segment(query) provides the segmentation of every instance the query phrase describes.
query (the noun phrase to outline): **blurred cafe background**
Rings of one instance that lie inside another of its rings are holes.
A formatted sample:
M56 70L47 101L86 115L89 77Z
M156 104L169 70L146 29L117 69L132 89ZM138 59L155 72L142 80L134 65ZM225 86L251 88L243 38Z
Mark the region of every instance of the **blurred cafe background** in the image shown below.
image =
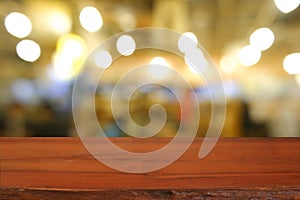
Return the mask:
M79 75L83 63L88 54L102 42L112 36L121 32L144 27L161 27L175 30L198 41L211 57L223 79L226 96L226 118L222 136L227 137L253 136L258 137L291 137L300 136L300 17L299 0L123 0L0 0L0 136L77 136L72 116L72 90L75 78ZM211 119L211 103L201 77L190 68L182 58L167 52L149 49L136 51L130 60L117 59L110 67L107 75L103 78L101 86L95 95L95 106L99 122L104 128L106 134L111 137L128 137L116 124L112 115L109 96L117 80L125 73L138 64L156 62L174 68L191 83L200 107L200 118L197 136L204 136ZM169 90L158 85L139 88L133 95L129 105L133 120L140 125L147 125L149 121L149 108L154 104L158 103L164 106L168 115L167 122L156 137L171 137L175 135L180 121L180 109L175 97ZM167 79L168 74L153 70L151 75ZM167 36L161 40L169 40ZM82 117L87 117L83 111Z

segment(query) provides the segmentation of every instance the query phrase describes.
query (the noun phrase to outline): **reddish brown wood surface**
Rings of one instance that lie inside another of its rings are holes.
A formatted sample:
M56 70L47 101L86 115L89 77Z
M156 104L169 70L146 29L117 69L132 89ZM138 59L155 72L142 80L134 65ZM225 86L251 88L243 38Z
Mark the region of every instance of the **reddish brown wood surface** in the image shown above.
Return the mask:
M280 189L274 189L270 190L262 189L173 189L139 190L91 190L85 191L79 190L53 190L21 189L2 189L3 199L0 195L0 200L22 200L26 199L31 200L43 200L47 199L62 200L103 200L142 200L164 200L168 199L175 200L229 200L227 199L236 200L234 199L245 200L249 199L254 200L279 200L281 199L300 200L300 189Z
M131 174L119 172L105 166L93 158L84 147L78 138L0 138L0 149L1 167L0 180L2 197L8 198L8 194L17 196L17 191L26 191L30 193L34 191L47 191L51 194L55 194L59 191L70 191L65 194L73 195L74 191L87 191L112 190L125 191L130 190L130 194L134 194L134 190L141 191L148 190L166 191L161 194L175 195L182 190L193 191L186 194L194 194L198 192L207 196L210 190L214 192L227 190L232 191L237 195L239 190L246 192L267 191L272 191L274 195L288 194L293 195L293 199L299 198L300 182L300 139L294 138L221 138L213 150L206 158L199 160L197 155L203 139L197 138L189 149L181 158L171 165L161 170L145 174ZM139 152L156 149L167 143L170 139L164 138L150 139L114 138L111 140L117 145L126 149ZM158 195L161 193L153 193Z

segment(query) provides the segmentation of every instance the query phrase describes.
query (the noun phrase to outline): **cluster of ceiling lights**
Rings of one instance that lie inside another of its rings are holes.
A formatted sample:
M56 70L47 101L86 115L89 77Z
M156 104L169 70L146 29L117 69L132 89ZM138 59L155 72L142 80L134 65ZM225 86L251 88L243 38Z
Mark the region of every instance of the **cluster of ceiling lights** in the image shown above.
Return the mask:
M56 45L56 49L52 55L51 64L52 68L49 71L51 77L61 80L69 80L78 74L81 65L87 53L87 45L84 39L78 35L68 33L70 28L62 30L62 27L70 27L71 22L67 22L65 26L60 27L56 26L50 29L61 33ZM32 32L32 24L30 19L25 15L21 13L17 13L13 12L8 15L5 20L5 26L8 32L16 37L21 38L27 37ZM103 25L103 20L101 14L97 8L91 6L87 6L82 9L79 15L79 21L82 27L87 31L91 33L94 33L101 29ZM25 61L32 62L36 61L41 56L41 50L39 45L35 42L31 40L23 40L17 45L16 49L18 56ZM118 10L118 19L120 19L120 25L125 23L132 28L136 25L135 19L129 12L122 10ZM186 38L197 46L198 42L197 38L193 32L187 32L182 34L183 38ZM156 57L150 61L150 64L162 64L168 66L170 66L165 59L161 57ZM157 76L157 74L161 74L161 78L166 78L168 73L169 72L158 72L150 67L150 74ZM56 13L55 18L56 22L62 22L66 21L66 17L61 13ZM185 61L191 72L198 73L185 57ZM47 23L50 27L49 19L54 19L53 16L48 16ZM123 27L124 31L127 28Z
M56 46L56 50L53 52L51 62L51 67L48 72L50 77L60 80L69 80L78 74L78 73L87 53L87 45L85 40L77 34L70 34L72 21L63 10L56 9L56 12L46 12L49 14L42 16L35 21L36 24L45 24L44 29L51 32L56 33L60 36L57 41ZM32 22L27 15L17 12L12 12L5 17L5 28L10 34L18 38L24 38L30 35L32 30ZM90 33L94 33L100 30L103 25L102 15L98 9L92 6L87 6L82 9L79 14L79 21L83 29ZM41 56L41 49L38 43L32 40L24 39L17 44L16 49L17 55L23 60L30 62L34 62ZM135 28L135 18L126 10L118 10L117 14L120 21L120 26L126 24L131 28Z
M250 44L246 46L241 49L238 55L238 57L241 63L245 66L250 66L254 65L260 60L261 56L261 52L266 50L270 48L274 42L275 38L274 33L270 30L272 29L267 28L263 27L265 28L260 28L254 31L251 35L249 40Z
M18 38L22 39L26 37L31 33L32 29L32 24L30 19L25 15L21 13L17 12L13 12L6 16L6 17L4 22L6 30L12 35ZM22 40L17 44L16 49L17 55L22 59L29 62L33 62L37 60L40 57L41 51L39 44L32 40L27 39L23 40Z
M266 50L270 48L274 42L275 38L275 36L271 29L263 27L256 30L252 33L249 40L250 44L244 47L239 51L238 56L240 63L245 66L250 66L254 65L259 62L259 61L261 57L261 52ZM277 8L284 13L288 13L294 10L299 6L300 2L300 0L274 0L274 2ZM286 58L288 58L288 62L283 62L286 63L284 69L288 68L292 68L290 66L294 61L295 57L297 57L297 55L291 54L293 55ZM294 70L290 69L285 71L289 73Z
M288 74L295 75L296 82L300 85L300 53L293 53L286 56L283 61L283 67L284 69ZM299 6L300 2L300 0L274 0L276 6L281 12L286 13L292 12L294 10Z
M76 75L79 71L82 63L86 55L87 51L87 46L85 40L81 37L77 35L73 34L69 34L69 28L67 32L62 29L61 35L57 41L56 47L56 51L52 54L52 62L53 68L52 72L54 72L56 78L63 80L68 80ZM12 35L18 38L22 39L16 46L16 52L19 58L28 62L35 62L39 58L41 54L41 50L40 45L36 42L32 40L27 39L23 39L31 34L32 30L32 23L28 16L22 13L18 12L12 12L6 16L4 23L6 30ZM80 24L85 30L91 33L97 32L103 25L103 22L101 14L97 8L88 6L81 10L79 17ZM64 15L56 15L56 17L50 16L51 20L60 21L64 21L65 18ZM59 31L66 26L60 28L56 26L54 26L55 31ZM51 26L51 23L44 23L50 26ZM61 19L57 19L61 16Z
M63 79L69 79L78 73L80 64L81 64L87 52L85 40L78 35L65 33L58 39L56 51L54 53L52 57L52 63L54 67L54 70L59 77ZM12 35L23 40L18 43L16 47L16 54L22 59L29 62L34 62L41 56L41 49L38 43L32 40L24 39L32 32L32 24L30 19L24 14L17 12L13 12L6 16L4 23L7 31ZM271 47L274 42L275 38L274 34L271 29L264 27L256 30L251 34L248 45L244 47L237 53L239 61L243 66L252 66L259 62L261 56L261 52L266 50ZM103 20L101 14L97 8L91 6L87 6L80 11L79 18L80 24L85 30L91 33L97 32L103 25ZM293 53L285 57L283 64L285 71L290 74L299 74L300 53ZM300 0L273 0L278 9L284 13L290 12L296 9L300 4ZM233 72L238 64L234 58L232 51L230 55L226 55L221 59L220 64L224 72ZM197 38L192 32L188 32L183 34L197 45L198 42ZM186 63L192 72L197 73L193 67L186 60Z
M178 47L181 52L185 52L185 56L184 57L185 63L189 68L190 71L195 74L199 75L201 70L197 68L201 67L202 71L207 66L207 62L204 57L198 57L196 63L200 65L198 66L194 66L190 60L192 56L188 57L187 56L187 52L191 50L196 48L198 44L198 40L195 34L191 32L183 32L179 38L178 43ZM150 61L149 70L149 75L158 79L165 79L169 76L171 71L167 68L170 66L166 59L162 57L155 57ZM156 67L158 66L165 66L166 68ZM202 55L201 49L200 51L200 55Z
M86 41L80 36L75 34L64 34L59 38L57 42L56 49L52 56L53 74L56 79L63 80L70 80L78 74L88 52L87 47ZM87 6L82 9L79 15L79 20L82 27L87 31L91 33L95 33L101 29L103 25L103 21L102 16L98 9L91 6Z
M250 66L254 65L258 63L261 57L262 52L270 48L273 44L275 40L275 36L271 29L266 27L262 27L254 31L251 35L249 39L249 44L238 51L234 51L230 52L224 56L220 61L220 65L222 70L226 73L230 73L234 72L238 65L241 64L244 66ZM290 74L300 74L300 53L294 53L286 56L283 62L283 66L285 71ZM275 5L281 12L286 13L292 12L294 10L299 6L300 0L274 0ZM235 54L238 58L237 61Z

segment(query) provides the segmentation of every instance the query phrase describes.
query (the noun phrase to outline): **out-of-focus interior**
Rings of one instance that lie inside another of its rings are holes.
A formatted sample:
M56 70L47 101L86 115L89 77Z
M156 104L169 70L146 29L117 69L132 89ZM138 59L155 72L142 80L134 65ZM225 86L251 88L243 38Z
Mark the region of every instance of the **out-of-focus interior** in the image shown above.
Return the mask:
M226 96L226 119L221 136L228 137L254 136L259 137L291 137L300 136L300 15L299 0L160 0L68 0L64 1L54 0L0 0L0 7L0 132L0 136L77 136L72 116L72 88L76 77L80 74L82 65L89 53L105 40L118 33L144 27L160 27L174 30L197 39L199 43L210 55L222 77ZM136 51L131 59L123 61L122 58L115 60L103 78L101 87L95 95L95 107L99 122L109 137L128 137L116 124L112 115L109 94L119 78L139 63L159 62L175 69L190 82L197 97L200 108L200 118L197 136L204 136L211 120L211 104L202 77L191 70L182 58L167 52L149 49ZM137 89L130 101L131 116L137 124L144 126L149 123L149 108L154 104L158 103L164 106L168 115L167 122L164 127L156 136L161 137L171 137L175 135L180 122L180 109L177 101L167 88L156 85ZM158 71L153 71L153 76L163 75ZM119 107L122 114L123 105ZM167 36L161 40L169 40ZM181 87L175 83L174 87Z

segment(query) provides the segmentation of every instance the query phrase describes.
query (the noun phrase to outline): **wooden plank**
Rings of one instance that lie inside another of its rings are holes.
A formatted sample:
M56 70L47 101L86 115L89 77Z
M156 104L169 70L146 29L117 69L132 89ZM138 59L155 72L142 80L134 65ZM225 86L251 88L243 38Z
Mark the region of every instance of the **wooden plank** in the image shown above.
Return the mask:
M7 200L22 200L26 199L31 200L43 200L47 199L64 200L68 199L75 200L97 200L101 199L108 200L110 199L115 200L120 199L129 200L154 200L163 199L186 200L196 199L199 200L219 200L238 199L242 200L251 199L272 200L287 199L291 199L295 200L300 199L300 189L275 189L271 190L261 189L169 189L147 190L83 190L76 191L72 190L48 190L26 189L2 189L3 198L0 197L0 199Z
M1 200L13 195L16 200L20 194L20 199L29 199L25 195L36 194L36 200L41 193L46 193L54 196L63 192L71 197L76 194L80 195L85 193L103 195L109 194L112 189L115 194L125 195L144 194L155 200L155 195L171 196L175 199L181 197L183 200L182 193L188 196L194 194L199 197L211 194L219 194L221 199L222 195L263 195L276 198L281 195L300 199L300 138L221 138L213 150L206 158L200 160L197 156L203 138L197 138L185 154L173 164L158 171L142 174L132 174L120 172L107 167L96 160L88 153L78 138L0 138L1 177ZM125 149L138 152L153 150L163 146L171 140L167 138L135 139L130 138L112 138L111 140L117 145Z

